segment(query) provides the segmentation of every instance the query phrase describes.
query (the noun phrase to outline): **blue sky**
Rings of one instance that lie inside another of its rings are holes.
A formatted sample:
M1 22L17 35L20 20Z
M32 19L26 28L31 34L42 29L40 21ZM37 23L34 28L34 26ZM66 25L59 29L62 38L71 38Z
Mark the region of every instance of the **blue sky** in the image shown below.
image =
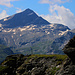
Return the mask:
M14 14L17 13L21 12L26 9L29 8L36 12L39 16L41 16L45 19L51 23L60 23L65 25L72 29L75 28L75 0L0 0L0 19L1 19Z

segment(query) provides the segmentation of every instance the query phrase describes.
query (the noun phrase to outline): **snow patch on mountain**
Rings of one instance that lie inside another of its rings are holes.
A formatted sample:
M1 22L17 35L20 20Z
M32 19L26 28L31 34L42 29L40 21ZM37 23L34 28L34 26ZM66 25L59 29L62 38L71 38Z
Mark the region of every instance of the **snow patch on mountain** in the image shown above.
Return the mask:
M11 37L13 38L13 34Z
M27 14L30 15L35 14L33 13L29 13L31 14Z
M0 27L2 27L2 24L0 24Z
M46 31L45 32L46 34L50 34L50 32Z
M50 28L54 27L54 24L50 24Z
M36 26L37 25L28 25L30 26L25 26L21 28L22 27L17 28L22 32L22 31L31 30L35 30Z
M9 19L5 18L4 21L7 21Z
M12 32L12 29L4 30L6 29L2 30L2 32Z
M60 31L59 35L63 35L65 33L69 31L68 29L65 31Z
M19 35L22 36L22 34Z
M17 33L12 33L15 34Z
M5 32L14 32L15 35L15 32L19 31L23 32L22 31L30 30L34 30L38 27L35 25L30 25L28 26L21 27L15 28L9 28L5 29L1 28L0 31Z
M18 28L21 32L26 30L26 28L19 28L21 27Z

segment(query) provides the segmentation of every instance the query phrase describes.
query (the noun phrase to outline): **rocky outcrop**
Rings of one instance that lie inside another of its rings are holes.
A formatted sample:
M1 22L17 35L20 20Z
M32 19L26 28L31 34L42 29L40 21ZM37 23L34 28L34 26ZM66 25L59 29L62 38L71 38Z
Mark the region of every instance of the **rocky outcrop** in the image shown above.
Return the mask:
M11 55L7 57L6 58L1 64L0 69L0 75L15 75L16 69L16 68L20 66L24 61L23 59L24 55L20 54L15 54L17 55Z
M64 53L68 55L69 59L70 58L73 63L75 63L75 36L74 36L63 49Z
M75 66L69 58L67 58L63 64L62 65L62 66L60 70L56 72L56 75L75 75Z
M62 64L64 61L66 57L65 55L29 55L25 56L21 54L17 54L15 55L11 55L6 58L5 61L3 61L0 67L0 75L53 75L61 68Z
M75 36L74 36L63 49L64 53L68 55L68 57L63 64L60 70L58 71L57 71L56 75L75 75Z

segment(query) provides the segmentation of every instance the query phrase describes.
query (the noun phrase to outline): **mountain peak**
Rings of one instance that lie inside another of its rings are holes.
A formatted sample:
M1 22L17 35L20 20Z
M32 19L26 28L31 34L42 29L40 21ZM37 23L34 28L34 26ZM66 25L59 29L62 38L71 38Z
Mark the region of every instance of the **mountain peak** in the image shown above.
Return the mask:
M32 10L28 8L24 11L32 11Z
M6 18L8 20L2 19L4 20L0 20L0 24L4 25L3 26L3 27L8 28L13 28L22 26L26 26L32 24L41 25L45 25L50 24L50 23L42 18L38 18L40 17L32 10L28 8L29 9L27 9L24 11L20 13L15 14L14 16L10 16Z
M31 14L32 16L35 15L38 17L38 15L32 10L28 8L29 9L24 10L26 11L21 12L22 14L30 16Z
M36 13L34 11L28 8L29 9L24 10L24 12L32 12Z

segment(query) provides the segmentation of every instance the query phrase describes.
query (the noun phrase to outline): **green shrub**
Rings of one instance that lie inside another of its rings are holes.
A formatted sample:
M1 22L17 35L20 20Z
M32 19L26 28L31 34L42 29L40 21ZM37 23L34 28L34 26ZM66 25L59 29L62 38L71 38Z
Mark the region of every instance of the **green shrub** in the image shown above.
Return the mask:
M0 66L0 72L5 70L8 69L8 66Z
M59 55L55 54L51 55L44 55L36 54L38 55L33 55L29 56L29 58L38 57L43 57L47 58L48 57L52 57L50 58L56 57L56 60L60 60L64 61L67 57L66 55Z

